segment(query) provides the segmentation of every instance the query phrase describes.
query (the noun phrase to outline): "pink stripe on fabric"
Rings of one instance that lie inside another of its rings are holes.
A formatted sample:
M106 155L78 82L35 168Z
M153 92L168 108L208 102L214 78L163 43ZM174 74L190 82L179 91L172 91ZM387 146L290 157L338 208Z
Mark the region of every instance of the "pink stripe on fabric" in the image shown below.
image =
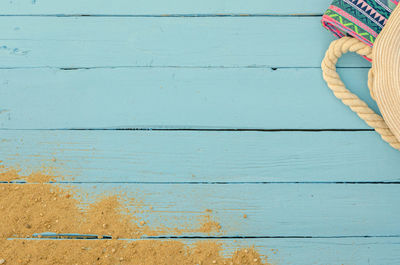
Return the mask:
M337 29L342 29L343 31L365 43L370 46L373 46L373 43L361 36L349 28L341 24L337 21L326 15L323 15L322 20L322 22L323 26L334 33L336 37L340 38L345 36L345 35ZM365 56L363 56L364 58L370 62L373 60Z
M346 32L352 36L362 41L370 46L373 46L373 43L372 43L367 39L362 36L359 35L351 29L341 24L337 21L326 15L323 15L323 20L325 23L329 23L334 25L337 28L339 28ZM343 34L340 35L344 36Z
M379 36L378 35L376 32L366 25L343 10L335 6L332 5L328 8L348 19L368 32L375 37Z
M332 32L337 38L340 38L345 36L336 26L332 25L329 21L324 21L326 20L323 16L322 19L322 23L323 27L324 27L328 30Z

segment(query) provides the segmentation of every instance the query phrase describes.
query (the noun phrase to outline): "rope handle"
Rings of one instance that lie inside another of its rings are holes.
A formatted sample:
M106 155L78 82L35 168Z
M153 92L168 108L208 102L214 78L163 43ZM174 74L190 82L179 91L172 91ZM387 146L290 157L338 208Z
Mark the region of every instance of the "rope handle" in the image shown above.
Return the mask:
M340 78L340 77L336 70L336 65L339 58L344 54L348 52L354 52L372 59L372 48L355 38L348 37L344 37L332 42L327 51L321 65L323 73L323 77L329 88L333 91L334 95L346 105L371 127L381 135L382 139L388 143L394 148L400 150L400 143L391 131L381 116L377 114L362 100L356 95L348 90ZM372 68L368 75L368 84L372 98L375 100L373 84L373 80L374 74Z

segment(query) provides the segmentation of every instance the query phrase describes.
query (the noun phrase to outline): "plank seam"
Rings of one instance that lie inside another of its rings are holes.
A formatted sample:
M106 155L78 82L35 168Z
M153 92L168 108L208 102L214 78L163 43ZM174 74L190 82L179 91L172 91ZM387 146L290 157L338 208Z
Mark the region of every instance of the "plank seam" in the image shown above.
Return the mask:
M336 129L332 128L328 129L255 129L245 129L237 128L239 129L219 128L158 128L162 126L147 127L143 126L144 127L138 126L139 127L116 128L57 128L35 129L19 128L15 129L11 128L0 128L0 130L7 131L167 131L165 132L172 131L186 131L209 132L264 132L268 133L281 132L308 132L312 133L317 132L374 132L374 129Z
M16 181L0 181L0 184L60 184L124 184L128 185L129 184L133 185L138 184L147 184L152 185L156 184L165 185L242 185L244 184L249 185L259 185L288 184L292 184L296 185L301 184L310 185L395 185L400 184L400 181L271 181L237 182L224 182L218 181L214 182L204 181L196 181L192 182L188 181L184 182L164 182L158 181L154 182L132 181L109 181L111 182L103 181L67 181L41 182L36 182Z
M52 70L73 71L84 70L107 69L131 69L142 68L167 69L171 68L176 69L269 69L273 71L289 69L321 69L321 67L303 66L292 66L272 67L268 65L262 65L228 66L182 66L168 65L164 66L160 65L159 66L155 65L145 65L131 66L93 66L85 67L81 66L75 67L58 67L46 66L42 66L10 67L0 67L0 70L13 70L48 69ZM369 69L372 67L364 66L337 66L337 69Z
M59 18L68 17L83 17L88 18L92 17L96 18L101 17L107 17L114 18L112 17L121 18L157 18L191 18L214 17L237 17L241 18L250 17L291 17L295 18L302 17L322 17L323 13L316 13L294 14L267 14L269 13L262 14L232 13L220 14L217 13L213 14L135 14L137 15L131 14L0 14L0 17L61 17Z
M215 240L226 239L230 240L231 239L345 239L368 238L400 238L400 235L356 235L342 236L337 236L153 236L143 237L139 239L124 238L120 238L117 240L148 240L150 239L154 240L161 239L159 240L172 239L211 239ZM76 239L69 239L47 238L36 238L30 237L32 238L8 238L14 240L109 240L108 238L102 239L82 239L78 238Z

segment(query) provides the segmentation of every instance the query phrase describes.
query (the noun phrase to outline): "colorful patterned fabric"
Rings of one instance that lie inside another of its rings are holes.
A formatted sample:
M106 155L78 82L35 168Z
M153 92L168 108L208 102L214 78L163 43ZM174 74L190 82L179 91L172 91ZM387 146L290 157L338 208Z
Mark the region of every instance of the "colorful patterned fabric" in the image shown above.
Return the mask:
M334 33L339 38L346 36L351 36L359 39L368 45L372 46L376 38L384 26L391 13L398 4L399 0L334 0L330 7L323 16L322 21L323 26Z

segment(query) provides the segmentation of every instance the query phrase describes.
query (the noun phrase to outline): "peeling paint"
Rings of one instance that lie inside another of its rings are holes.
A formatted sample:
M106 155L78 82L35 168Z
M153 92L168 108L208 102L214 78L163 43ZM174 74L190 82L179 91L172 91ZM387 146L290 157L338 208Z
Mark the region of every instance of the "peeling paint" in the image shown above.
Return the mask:
M29 53L29 51L27 50L21 50L18 48L12 48L5 45L1 46L0 45L0 50L2 50L6 51L10 54L19 55L25 55Z

